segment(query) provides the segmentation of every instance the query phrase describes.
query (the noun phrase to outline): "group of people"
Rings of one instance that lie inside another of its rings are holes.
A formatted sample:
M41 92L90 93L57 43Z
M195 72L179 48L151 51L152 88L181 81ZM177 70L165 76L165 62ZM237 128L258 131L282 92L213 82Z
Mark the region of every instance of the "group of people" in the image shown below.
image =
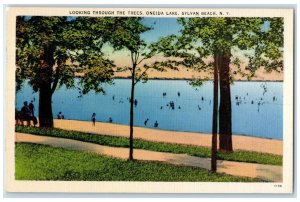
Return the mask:
M157 128L158 126L158 122L156 120L153 126L153 127ZM144 124L146 127L149 120L149 118L147 118L144 122Z
M96 113L93 113L91 117L92 125L95 126L96 122ZM109 123L113 123L113 120L110 116L108 120Z
M162 96L163 95L164 98L167 94L166 92L163 92ZM181 94L181 93L178 91L177 94L179 98Z
M135 108L137 106L138 102L138 100L136 99L134 99L134 103L133 101ZM128 97L127 99L129 100L129 103L131 103L131 98Z
M37 118L34 113L35 109L34 102L32 99L29 105L27 101L24 101L23 105L20 111L17 109L15 109L15 124L18 125L31 126L31 121L34 128L38 123L38 122ZM57 115L57 119L64 119L64 116L61 111Z
M16 109L15 110L15 117L16 125L22 125L31 126L31 120L33 123L34 128L36 126L38 122L37 119L34 114L35 106L34 108L33 100L29 103L29 105L27 101L24 102L22 107L20 111Z
M170 101L167 105L170 109L174 110L175 108L175 106L174 101Z

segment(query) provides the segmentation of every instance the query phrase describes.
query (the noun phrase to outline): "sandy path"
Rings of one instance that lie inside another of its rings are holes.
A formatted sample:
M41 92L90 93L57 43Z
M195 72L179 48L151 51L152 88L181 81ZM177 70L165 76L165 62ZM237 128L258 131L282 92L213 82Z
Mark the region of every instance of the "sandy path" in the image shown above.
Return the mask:
M134 127L134 138L138 138L151 141L161 142L190 145L210 147L211 145L211 134L204 134L188 132L183 132L171 131L152 129L140 127ZM78 131L99 134L114 136L129 137L129 126L116 124L97 122L95 127L93 127L91 122L84 121L70 120L54 120L54 126L61 129ZM241 136L233 135L233 148L236 150L243 150L260 152L273 154L282 155L283 149L283 142L280 140L268 139L252 137L245 136Z
M76 150L92 152L97 154L109 156L118 158L127 159L129 154L128 148L120 148L98 145L96 144L67 139L33 135L29 134L20 133L16 133L16 142L23 142L36 143L55 147L59 147ZM264 165L250 163L235 162L225 161L218 161L218 172L238 176L257 178L264 180L278 182L282 182L282 166ZM138 149L134 149L134 158L138 160L158 161L165 162L171 164L189 166L198 167L208 169L210 169L210 158L203 158L195 157L184 154L176 154L161 152L157 152Z

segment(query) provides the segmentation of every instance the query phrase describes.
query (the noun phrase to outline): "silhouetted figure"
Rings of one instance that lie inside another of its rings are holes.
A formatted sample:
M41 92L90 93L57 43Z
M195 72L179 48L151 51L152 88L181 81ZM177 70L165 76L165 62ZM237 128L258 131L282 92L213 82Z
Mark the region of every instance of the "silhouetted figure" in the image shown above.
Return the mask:
M178 94L178 97L180 97L180 92L176 93Z
M169 104L166 105L169 106L169 109L172 109L172 101L170 101Z
M202 95L201 100L204 101L204 97Z
M276 98L274 97L276 96L273 96L273 100L274 102Z
M59 112L57 115L57 119L63 119L64 115L63 117L62 112Z
M26 102L25 100L23 107L21 109L21 114L22 118L21 122L23 123L23 121L26 121L27 122L27 126L30 126L31 114L31 112L28 106L27 100Z
M163 107L163 106L161 106L160 108L162 111Z
M169 105L172 110L176 109L175 108L175 105L173 101L170 101Z
M115 98L115 96L112 96L113 101Z
M38 122L37 118L34 116L32 118L34 127L36 127L36 126Z
M34 118L34 112L35 106L34 108L33 100L31 100L30 104L28 106L30 110L32 118L33 116Z
M259 109L261 104L262 103L258 102L258 111L259 113Z
M178 105L178 109L181 109L180 105L179 107Z
M201 110L201 108L198 104L198 110Z
M112 118L110 116L108 122L111 123L113 122Z
M38 123L37 119L34 114L34 112L35 108L33 102L35 101L31 100L30 104L28 106L30 110L31 116L30 114L30 118L33 122L34 127L36 127L37 123Z
M144 125L147 126L147 122L149 121L148 117L144 122Z
M135 99L134 102L135 107L136 107L138 103L137 99Z
M92 125L95 126L96 118L96 113L93 113L91 118L92 122Z
M154 127L157 128L158 127L158 123L157 120L154 124Z
M251 104L254 104L254 101L252 99Z

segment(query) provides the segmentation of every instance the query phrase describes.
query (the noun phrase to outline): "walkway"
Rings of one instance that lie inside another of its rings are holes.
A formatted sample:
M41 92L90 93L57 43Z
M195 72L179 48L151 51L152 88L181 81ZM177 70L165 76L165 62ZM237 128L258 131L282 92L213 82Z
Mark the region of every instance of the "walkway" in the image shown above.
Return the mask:
M34 143L75 150L85 151L117 158L127 159L129 154L128 148L124 148L112 147L100 145L68 139L33 135L29 134L21 133L16 133L16 142ZM224 161L218 160L218 172L238 176L254 178L258 178L263 180L275 182L282 182L282 166L267 165L248 163L228 161ZM134 149L134 158L138 160L159 161L177 165L181 165L188 166L198 167L210 170L210 158L203 158L195 157L184 154L176 154L161 152L150 151L139 149Z

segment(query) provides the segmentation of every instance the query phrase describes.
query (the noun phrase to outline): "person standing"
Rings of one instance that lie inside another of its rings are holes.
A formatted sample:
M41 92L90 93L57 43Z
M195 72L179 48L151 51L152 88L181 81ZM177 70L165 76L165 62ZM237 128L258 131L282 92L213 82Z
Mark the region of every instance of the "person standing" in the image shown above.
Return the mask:
M92 122L92 125L95 126L96 118L96 113L93 113L91 118Z
M34 127L36 127L37 123L38 123L37 119L34 114L34 112L35 108L33 102L35 101L31 100L30 104L28 106L31 114L31 118L33 122Z
M25 121L27 122L27 126L30 126L31 112L28 106L28 102L26 101L25 100L23 107L21 108L22 118L22 122Z
M147 126L147 122L149 121L148 117L144 122L144 125Z
M34 112L35 108L33 102L33 100L31 100L30 104L28 106L30 110L32 118L33 116L34 118Z

